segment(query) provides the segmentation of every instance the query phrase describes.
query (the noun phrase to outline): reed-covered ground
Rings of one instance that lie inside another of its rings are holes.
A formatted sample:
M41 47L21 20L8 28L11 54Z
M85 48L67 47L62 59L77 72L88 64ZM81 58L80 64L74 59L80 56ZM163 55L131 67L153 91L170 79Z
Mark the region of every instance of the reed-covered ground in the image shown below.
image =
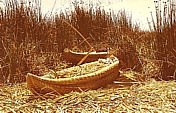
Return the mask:
M97 51L109 48L112 53L119 58L121 73L132 72L128 74L133 75L133 80L138 81L146 81L152 78L159 80L176 80L176 8L172 0L164 3L164 7L160 7L161 1L159 0L154 2L156 7L156 15L151 13L151 23L149 22L150 31L142 31L138 25L132 22L132 17L128 16L123 9L116 14L112 12L105 12L105 10L100 8L94 9L92 8L86 9L78 4L75 4L75 10L70 12L62 12L48 17L43 15L39 6L34 6L29 3L28 5L17 3L13 0L5 0L5 9L0 9L0 79L0 84L13 84L23 82L25 82L26 74L29 72L35 73L33 72L41 73L50 69L55 70L59 68L64 68L68 66L63 60L62 53L66 47L67 48L77 51L87 51L90 49L90 45ZM95 105L83 106L86 107L95 108L96 113L101 108L99 102L92 100ZM175 88L173 84L173 88L167 89L174 93L166 99L174 102L175 94ZM119 98L123 101L127 101L124 96L117 96L117 95L107 99L113 99L112 101L116 102L115 100ZM131 105L119 104L123 110L125 105L129 110L132 110ZM17 109L21 109L21 105L13 110L13 108L6 106L12 112ZM7 103L5 104L1 104L0 110L4 109ZM161 94L154 89L151 90L158 93L150 95L151 96ZM153 98L148 96L148 100L144 100L140 102L152 100ZM60 111L65 110L64 105L61 105ZM91 103L87 101L82 103L87 105ZM16 97L12 95L5 100ZM150 104L147 104L153 109L152 107L157 107ZM169 106L174 108L175 104L168 104L172 106ZM112 111L111 105L110 108L104 109ZM119 91L111 92L114 95ZM144 93L140 98L147 96ZM42 102L41 101L40 105L47 104ZM101 102L102 106L106 99ZM89 45L85 42L87 41L91 44ZM70 96L70 98L75 98L77 97ZM130 92L126 91L124 95ZM74 93L74 95L79 95L78 93ZM78 101L82 102L80 97ZM169 112L175 109L171 108ZM154 20L154 16L156 16L156 20ZM4 101L1 97L0 101ZM32 104L32 106L36 106L36 104ZM133 101L132 96L130 101ZM104 92L101 90L97 92ZM87 98L96 99L91 97ZM27 90L23 92L29 92ZM61 97L60 102L63 97ZM160 104L164 102L163 100ZM156 85L152 87L158 86Z
M155 113L176 113L176 82L172 81L158 81L152 80L147 82L143 83L134 84L129 86L124 86L120 88L106 88L78 93L79 92L72 92L68 94L62 95L42 95L44 96L37 95L35 96L31 94L29 90L26 90L26 84L17 84L13 86L5 86L0 89L0 111L3 113L24 113L28 112L33 113L45 112L50 113L134 113L132 112L138 113L142 113L140 112L146 113L150 112Z

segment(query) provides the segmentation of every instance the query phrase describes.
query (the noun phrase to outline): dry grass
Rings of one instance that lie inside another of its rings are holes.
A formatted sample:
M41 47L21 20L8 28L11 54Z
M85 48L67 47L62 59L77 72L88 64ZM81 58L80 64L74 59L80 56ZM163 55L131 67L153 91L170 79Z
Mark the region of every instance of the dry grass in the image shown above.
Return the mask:
M153 50L157 51L155 53L156 58L154 59L157 60L161 65L161 69L160 73L162 74L158 75L162 79L167 80L172 79L176 79L176 40L176 3L174 0L170 0L166 2L163 2L159 0L157 0L155 1L156 17L156 21L153 21L153 25L154 31L152 32L156 33L153 35L154 42L154 46ZM160 6L163 4L163 7Z
M111 86L111 88L106 88L78 93L79 92L72 92L68 94L62 95L53 95L35 96L30 93L29 90L26 90L26 83L13 85L14 86L7 86L1 87L0 92L0 112L11 112L15 113L24 112L45 112L54 113L52 112L61 113L74 112L79 113L77 112L93 113L97 112L106 113L111 113L118 112L116 113L135 112L151 112L160 113L158 112L169 113L176 112L176 82L172 81L167 82L165 81L158 81L153 80L139 84L136 84L119 88L120 84L116 84L116 88Z

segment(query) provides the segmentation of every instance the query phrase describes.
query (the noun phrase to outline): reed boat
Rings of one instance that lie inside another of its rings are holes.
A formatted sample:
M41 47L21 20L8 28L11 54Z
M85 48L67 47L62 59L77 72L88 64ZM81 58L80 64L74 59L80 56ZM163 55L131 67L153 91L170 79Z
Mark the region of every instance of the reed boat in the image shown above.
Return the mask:
M83 64L81 65L68 68L55 72L55 74L48 73L48 74L42 76L38 76L31 73L28 73L27 76L27 86L30 91L34 94L42 94L53 93L62 94L60 95L74 91L84 91L92 89L97 89L106 85L114 81L119 75L119 61L116 57L112 57L110 58L104 59L100 59L96 61L88 63Z
M68 62L72 63L74 65L78 64L79 62L80 61L87 55L86 59L81 63L86 63L95 61L99 59L100 58L108 58L110 56L109 52L88 52L90 53L86 52L75 52L71 50L67 50L69 51L64 51L63 54L64 61L65 60Z

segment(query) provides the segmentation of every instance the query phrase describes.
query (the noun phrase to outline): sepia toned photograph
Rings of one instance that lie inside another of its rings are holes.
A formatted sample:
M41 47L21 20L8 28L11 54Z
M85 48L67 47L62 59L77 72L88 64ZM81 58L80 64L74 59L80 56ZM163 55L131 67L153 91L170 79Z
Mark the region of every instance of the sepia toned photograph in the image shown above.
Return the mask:
M176 113L176 0L0 0L0 113Z

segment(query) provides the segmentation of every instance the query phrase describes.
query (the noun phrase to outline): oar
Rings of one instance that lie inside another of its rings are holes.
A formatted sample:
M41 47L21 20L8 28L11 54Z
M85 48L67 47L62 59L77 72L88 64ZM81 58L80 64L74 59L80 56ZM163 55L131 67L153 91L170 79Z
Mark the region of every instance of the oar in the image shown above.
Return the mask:
M92 52L93 48L91 48L88 52L77 64L78 65L82 64L82 62L84 62L87 57L88 57L90 52Z
M83 35L73 26L69 23L67 21L63 20L63 22L70 26L70 27L80 35L80 37L84 39L85 42L86 40L86 42L90 47L92 49L95 51L96 50L92 47L94 46L91 46L91 45Z

